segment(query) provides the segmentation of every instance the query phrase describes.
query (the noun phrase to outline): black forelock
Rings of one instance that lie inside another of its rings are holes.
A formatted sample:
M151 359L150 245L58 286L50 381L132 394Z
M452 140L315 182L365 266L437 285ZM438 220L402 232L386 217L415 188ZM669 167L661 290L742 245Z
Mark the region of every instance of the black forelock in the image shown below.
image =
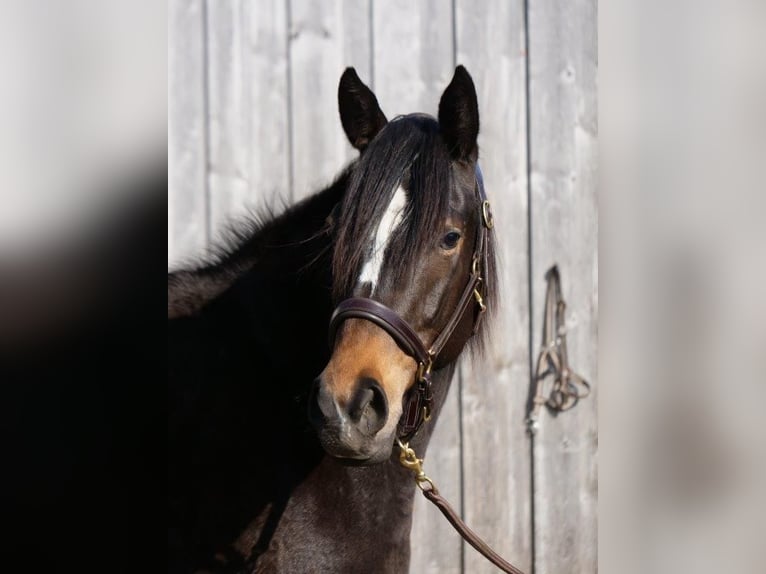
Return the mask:
M336 299L348 296L355 284L379 223L395 192L400 184L407 190L408 200L402 223L391 240L403 249L387 271L397 277L418 255L419 250L431 243L438 233L449 208L449 190L452 183L449 154L440 135L438 122L433 118L420 113L396 118L389 123L370 144L352 175L342 204L333 257L333 289Z
M405 271L417 261L421 251L427 249L440 234L441 228L450 208L451 189L454 184L449 152L443 140L438 122L431 117L421 113L394 118L373 140L351 174L338 219L332 260L333 294L336 301L351 295L371 246L377 226L400 184L405 187L408 197L403 219L391 240L397 251L397 256L387 259L386 273L395 281L402 277ZM471 350L481 353L484 348L499 294L494 235L494 230L488 230L488 249L487 268L483 270L485 298L489 311L476 336L470 339ZM481 203L476 198L477 214Z

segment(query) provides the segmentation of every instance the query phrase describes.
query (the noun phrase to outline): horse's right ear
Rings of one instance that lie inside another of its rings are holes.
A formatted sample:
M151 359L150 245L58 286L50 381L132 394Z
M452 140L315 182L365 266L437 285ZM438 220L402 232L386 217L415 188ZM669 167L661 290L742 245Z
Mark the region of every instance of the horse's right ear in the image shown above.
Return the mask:
M374 94L359 78L354 68L348 67L341 76L338 91L338 99L341 121L345 132L352 146L360 151L364 150L381 129L386 125L387 120L380 108Z
M453 158L457 160L475 160L478 154L477 139L479 131L479 117L477 97L475 87L470 75L463 66L459 65L456 69L452 80L441 97L438 114L439 123L442 134Z

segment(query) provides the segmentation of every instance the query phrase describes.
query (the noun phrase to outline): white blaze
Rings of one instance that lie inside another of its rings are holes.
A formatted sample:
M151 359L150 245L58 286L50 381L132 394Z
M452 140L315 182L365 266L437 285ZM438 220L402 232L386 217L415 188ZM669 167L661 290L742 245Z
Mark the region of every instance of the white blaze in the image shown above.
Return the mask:
M385 251L391 236L396 228L401 222L406 204L406 194L404 188L400 185L396 190L393 197L382 218L376 230L373 251L370 259L366 261L362 269L359 279L359 283L371 283L372 287L372 291L374 291L379 280L380 273L383 263Z

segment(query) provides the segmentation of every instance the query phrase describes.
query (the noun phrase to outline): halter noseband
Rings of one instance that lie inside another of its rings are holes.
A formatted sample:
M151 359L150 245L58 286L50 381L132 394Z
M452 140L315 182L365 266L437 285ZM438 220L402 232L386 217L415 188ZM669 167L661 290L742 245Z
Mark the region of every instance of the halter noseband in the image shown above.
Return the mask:
M481 169L477 162L475 172L477 197L480 201L480 219L469 279L451 316L446 325L428 349L410 325L394 311L380 302L367 298L355 297L343 300L335 309L329 324L329 341L332 349L339 326L347 319L356 318L367 320L382 328L395 340L402 350L418 362L415 392L410 392L399 427L399 436L407 442L431 416L433 396L432 392L431 369L468 309L471 301L475 301L479 309L474 322L473 333L476 333L486 309L483 297L485 293L486 278L481 275L487 271L488 257L489 230L493 227L493 219L485 191Z

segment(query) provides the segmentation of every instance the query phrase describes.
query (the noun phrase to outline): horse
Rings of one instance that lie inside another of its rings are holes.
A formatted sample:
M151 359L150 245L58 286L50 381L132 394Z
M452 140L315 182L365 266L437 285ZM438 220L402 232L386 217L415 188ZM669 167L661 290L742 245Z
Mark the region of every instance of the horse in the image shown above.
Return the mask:
M423 114L401 115L388 121L371 90L350 67L341 75L338 92L341 125L359 155L328 187L276 216L266 216L232 232L232 239L207 263L168 273L169 487L169 571L174 572L406 572L409 565L412 515L416 481L400 464L396 441L424 454L448 391L458 358L465 352L480 352L490 330L483 312L496 301L495 249L490 215L478 166L479 113L475 85L466 69L459 65L439 101L438 118Z

